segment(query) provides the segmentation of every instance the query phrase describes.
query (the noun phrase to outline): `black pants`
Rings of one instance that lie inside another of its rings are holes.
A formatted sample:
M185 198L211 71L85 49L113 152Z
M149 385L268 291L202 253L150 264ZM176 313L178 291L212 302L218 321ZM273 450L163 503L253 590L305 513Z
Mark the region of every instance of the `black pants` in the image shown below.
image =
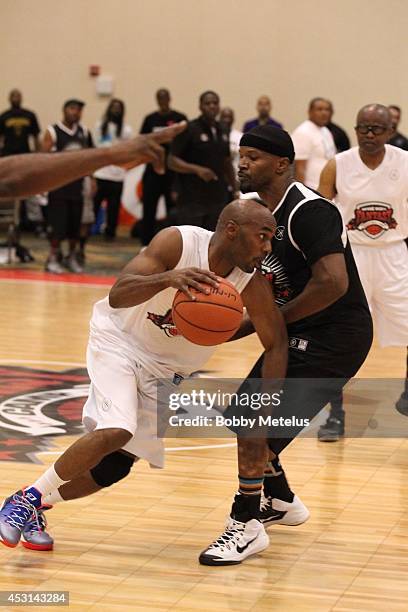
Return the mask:
M373 340L371 317L364 319L358 332L351 333L320 329L298 334L296 338L289 337L289 355L287 375L283 388L284 392L279 406L273 409L272 418L277 419L282 418L286 419L294 416L298 419L307 419L311 421L335 396L341 393L344 386L357 372L366 359ZM273 428L269 429L268 447L277 455L300 433L304 427L296 424L287 428L282 438L282 430L280 426L275 436ZM262 379L263 354L255 364L239 391L247 393L256 390L249 379ZM231 416L235 411L229 407L227 416Z
M81 221L83 205L83 199L78 199L64 198L62 195L55 198L49 196L47 211L47 222L49 237L52 240L56 240L61 241L66 239L73 240L78 239Z
M171 191L173 179L173 173L167 172L163 175L159 175L148 166L142 178L143 192L142 200L143 206L143 218L141 232L142 242L144 246L148 245L156 233L156 217L158 202L160 197L164 195L167 214L169 217L173 204L171 198Z
M97 179L97 191L94 200L94 207L95 217L96 219L103 200L107 202L107 215L106 220L105 235L112 237L116 236L116 230L117 228L123 183L122 181L113 181L102 179Z

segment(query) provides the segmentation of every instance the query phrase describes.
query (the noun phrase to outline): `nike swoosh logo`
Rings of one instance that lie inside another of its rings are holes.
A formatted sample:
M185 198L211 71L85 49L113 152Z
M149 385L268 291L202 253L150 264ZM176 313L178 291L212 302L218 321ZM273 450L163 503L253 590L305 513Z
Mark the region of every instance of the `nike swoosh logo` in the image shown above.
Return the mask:
M254 542L254 541L259 537L257 536L251 540L244 546L243 547L237 546L237 552L240 554L246 550L250 544Z

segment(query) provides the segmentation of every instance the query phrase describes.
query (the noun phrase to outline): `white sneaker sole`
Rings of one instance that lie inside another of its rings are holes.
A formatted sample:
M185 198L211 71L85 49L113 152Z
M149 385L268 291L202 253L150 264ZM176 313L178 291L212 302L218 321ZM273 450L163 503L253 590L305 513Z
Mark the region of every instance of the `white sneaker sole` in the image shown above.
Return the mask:
M223 566L240 564L247 558L264 550L270 545L269 537L264 531L241 553L232 553L230 557L217 557L217 555L210 552L204 551L199 558L199 563L203 565L214 566Z

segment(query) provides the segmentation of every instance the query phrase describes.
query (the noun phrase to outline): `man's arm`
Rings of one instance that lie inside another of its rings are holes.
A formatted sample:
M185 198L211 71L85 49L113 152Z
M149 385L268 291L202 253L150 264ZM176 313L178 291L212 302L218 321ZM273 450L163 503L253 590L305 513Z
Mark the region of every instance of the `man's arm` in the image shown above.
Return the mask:
M202 284L218 286L216 275L210 271L193 268L174 270L181 256L183 247L181 233L175 228L167 228L156 235L146 249L127 264L109 293L109 303L112 308L125 308L135 306L147 301L159 292L171 287L182 291L191 299L195 299L189 290L189 286L206 293L210 291Z
M335 196L337 192L336 189L336 164L335 157L327 162L321 173L320 180L318 188L318 192L325 197L332 200Z
M292 300L281 307L281 311L287 324L297 321L323 310L335 302L347 292L349 280L343 253L333 253L320 258L311 268L312 276L301 293Z
M288 341L285 323L282 315L275 303L274 296L268 281L262 276L260 272L256 272L252 279L248 284L242 294L242 298L247 310L252 323L265 349L264 359L262 373L263 378L268 379L282 380L286 376L288 345Z
M43 153L20 155L8 157L0 160L0 198L6 199L17 197L23 197L51 190L82 177L91 174L99 168L108 165L114 165L133 166L149 162L153 164L157 172L164 173L164 149L159 145L170 141L179 133L185 129L186 124L182 122L156 133L138 136L134 139L121 142L111 147L49 154Z

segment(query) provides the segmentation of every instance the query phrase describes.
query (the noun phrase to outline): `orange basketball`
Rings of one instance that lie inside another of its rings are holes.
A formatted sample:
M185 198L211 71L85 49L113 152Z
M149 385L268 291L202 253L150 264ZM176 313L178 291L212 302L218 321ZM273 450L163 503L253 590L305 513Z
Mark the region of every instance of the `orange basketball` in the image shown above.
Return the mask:
M190 287L190 291L196 298L193 302L182 292L178 290L173 301L172 312L173 322L181 334L192 343L205 346L210 346L220 344L232 337L239 327L242 321L243 307L241 296L230 282L222 278L217 288L210 286L210 294L205 294Z

